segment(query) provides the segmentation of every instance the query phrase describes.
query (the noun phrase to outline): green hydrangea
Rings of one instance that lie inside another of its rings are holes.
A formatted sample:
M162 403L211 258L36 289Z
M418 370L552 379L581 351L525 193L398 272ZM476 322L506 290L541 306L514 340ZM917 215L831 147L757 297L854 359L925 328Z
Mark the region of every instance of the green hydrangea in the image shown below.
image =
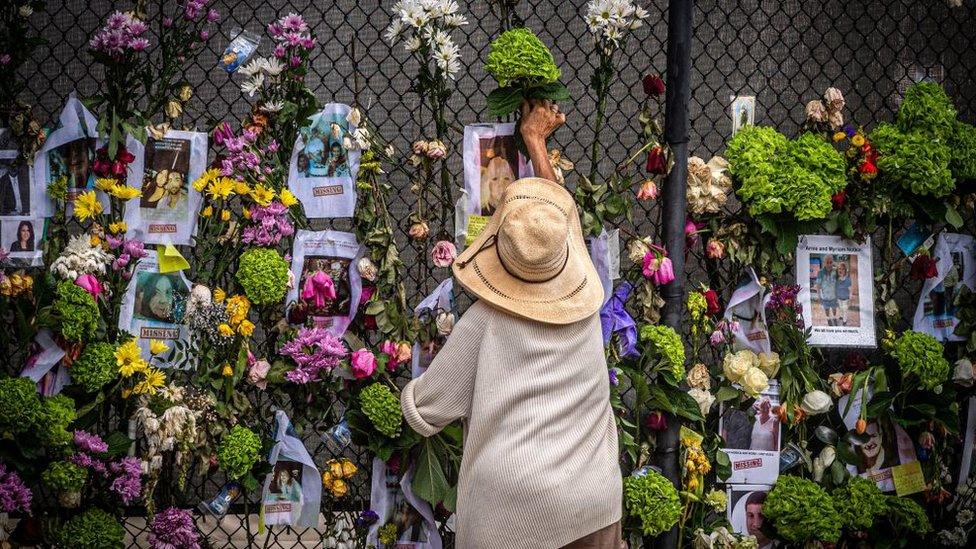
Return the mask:
M71 342L82 342L92 337L97 329L100 316L97 304L92 296L81 287L70 281L61 281L56 288L56 295L52 307L52 312L57 321L57 326L62 337Z
M34 382L28 378L7 378L0 380L0 431L7 431L14 434L22 433L30 430L38 421L42 413L42 407Z
M950 171L957 180L969 180L976 179L976 126L959 121L955 125L953 138L951 140L951 148Z
M42 443L49 447L64 447L72 443L73 435L67 428L76 419L76 412L74 400L64 395L59 395L43 398L42 403L42 412L39 417L37 429L38 436Z
M106 342L96 342L86 346L78 358L72 365L70 369L71 380L75 384L82 387L88 392L95 392L116 378L117 368L116 370L115 346Z
M485 66L485 70L495 78L499 85L503 87L515 84L520 84L527 87L540 86L558 81L561 74L550 51L531 30L524 28L514 28L503 33L491 43Z
M672 327L660 325L646 325L641 327L639 332L640 340L649 344L644 351L653 359L661 360L664 364L663 373L669 382L676 385L685 377L685 350L681 338Z
M277 251L269 248L253 248L244 252L240 257L237 278L250 301L258 305L266 305L280 302L285 296L287 290L289 267Z
M872 526L876 517L883 515L887 512L887 505L886 496L882 493L873 480L854 475L850 477L844 486L833 490L832 494L834 506L840 517L842 527L857 531L866 530Z
M790 214L798 220L824 219L832 209L831 197L846 187L846 164L843 157L828 143L814 134L805 133L792 142L773 128L748 126L739 131L728 144L726 151L730 171L740 184L737 194L754 216L769 214Z
M647 536L655 536L671 529L677 522L680 517L682 509L678 493L672 483L659 473L649 469L646 474L639 476L628 476L623 481L623 495L625 507L629 515L639 519L642 532Z
M87 478L87 469L67 461L54 461L42 473L41 478L44 485L49 488L57 492L80 492Z
M895 496L886 496L886 503L887 516L893 528L899 535L923 537L932 531L931 523L923 507L913 500L908 498Z
M951 150L945 142L937 138L932 137L921 131L902 132L893 124L881 124L868 135L879 154L877 165L880 174L886 179L915 194L936 197L942 197L952 192L955 187L955 182L949 169Z
M943 346L933 337L927 334L908 330L894 341L890 350L891 357L897 362L903 377L917 379L924 389L933 390L947 380L951 370L950 363L943 357Z
M834 543L839 539L841 532L841 519L829 494L815 482L791 475L781 475L767 497L763 507L763 513L774 525L780 537L788 541L800 544L810 541L818 541Z
M124 531L121 521L114 516L98 508L92 508L72 518L63 525L59 533L60 547L67 549L119 549L123 547Z
M910 87L907 91L897 114L897 125L903 132L922 131L931 136L949 136L953 131L957 113L950 98L939 84L932 82L919 82Z
M391 438L395 438L400 435L402 420L402 413L399 400L389 387L381 383L373 383L362 390L359 397L363 412L370 420L378 431Z
M249 429L240 425L235 425L232 429L223 439L217 449L218 467L231 479L239 479L248 474L258 460L262 444L260 437Z

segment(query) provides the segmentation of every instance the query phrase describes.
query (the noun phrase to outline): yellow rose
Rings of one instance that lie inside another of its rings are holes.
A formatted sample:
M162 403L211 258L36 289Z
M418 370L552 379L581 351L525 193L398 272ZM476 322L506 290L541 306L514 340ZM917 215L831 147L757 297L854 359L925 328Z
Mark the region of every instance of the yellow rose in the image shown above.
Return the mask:
M757 397L768 388L769 379L763 371L757 367L753 367L748 369L742 377L740 383L744 391L752 397Z
M746 349L734 353L730 353L726 355L723 361L723 373L728 380L734 383L739 383L742 378L749 369L757 366L758 358L755 353Z
M193 94L193 88L189 85L183 85L179 91L179 99L185 102L191 98Z
M250 337L253 333L255 326L253 323L247 320L243 320L240 324L238 328L240 334L245 337Z
M846 134L843 132L836 132L833 136L833 140L836 142L842 141L846 138Z
M219 324L218 330L221 335L227 337L233 336L234 332L232 328L226 323Z
M348 487L344 480L338 479L332 483L330 489L334 497L340 498L344 496L348 493Z
M331 472L327 471L322 474L322 482L324 487L330 488L334 480Z
M771 379L777 375L781 364L779 355L775 352L771 352L769 353L760 353L758 356L758 367Z
M342 465L343 477L346 478L352 477L358 470L357 466L351 461L347 459L343 459L341 463Z
M333 459L328 461L327 464L332 475L337 478L343 478L343 471L342 464L338 461Z
M171 100L167 104L165 108L166 115L170 118L175 118L179 117L182 113L183 109L179 101Z

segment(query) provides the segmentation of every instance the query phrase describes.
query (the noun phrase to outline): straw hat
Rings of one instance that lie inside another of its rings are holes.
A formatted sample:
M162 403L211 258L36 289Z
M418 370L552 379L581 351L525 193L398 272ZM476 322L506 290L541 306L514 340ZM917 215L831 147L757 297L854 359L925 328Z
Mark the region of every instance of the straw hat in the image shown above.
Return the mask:
M524 318L552 324L569 324L586 318L601 309L604 293L600 280L590 258L582 232L575 202L565 188L549 180L538 178L523 178L507 186L500 203L484 230L453 264L453 272L459 283L488 304Z

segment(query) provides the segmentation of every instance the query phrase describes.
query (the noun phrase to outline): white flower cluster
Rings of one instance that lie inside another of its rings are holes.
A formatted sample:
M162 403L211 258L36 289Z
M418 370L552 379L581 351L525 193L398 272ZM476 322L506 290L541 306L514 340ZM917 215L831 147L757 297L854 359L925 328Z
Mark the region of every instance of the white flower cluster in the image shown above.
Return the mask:
M194 411L183 405L177 405L167 408L160 417L148 407L148 402L143 402L131 418L137 433L144 437L147 449L142 458L142 465L144 474L154 475L162 468L163 460L162 453L176 450L175 457L177 464L182 463L197 439L197 422L201 412ZM169 387L170 392L179 388Z
M385 33L385 39L392 44L403 38L405 42L405 50L426 57L428 61L433 61L443 74L452 80L460 70L460 49L449 34L452 30L468 23L464 15L459 13L459 4L454 0L399 0L394 7L395 15Z
M620 43L626 32L635 30L643 25L642 21L648 17L649 13L641 7L637 6L630 0L592 0L588 3L585 19L590 31L604 51L609 53L620 47Z
M274 57L259 57L252 60L238 70L239 73L246 77L244 81L241 85L241 90L250 97L261 90L265 82L266 77L274 78L281 74L285 68L284 62Z
M59 257L54 260L50 268L51 272L66 280L74 280L83 274L105 275L107 266L112 262L112 256L106 252L99 246L92 246L90 237L86 234L80 234L72 237Z

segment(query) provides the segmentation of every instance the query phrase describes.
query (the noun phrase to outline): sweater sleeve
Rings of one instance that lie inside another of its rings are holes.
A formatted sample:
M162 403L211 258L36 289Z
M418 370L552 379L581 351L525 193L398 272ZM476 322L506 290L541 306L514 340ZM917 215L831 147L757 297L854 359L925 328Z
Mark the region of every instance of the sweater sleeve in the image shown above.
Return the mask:
M426 437L433 436L455 420L469 416L479 353L483 335L488 328L491 312L488 306L476 302L462 317L455 326L442 349L437 353L426 372L406 385L401 394L401 407L407 423L417 432Z

